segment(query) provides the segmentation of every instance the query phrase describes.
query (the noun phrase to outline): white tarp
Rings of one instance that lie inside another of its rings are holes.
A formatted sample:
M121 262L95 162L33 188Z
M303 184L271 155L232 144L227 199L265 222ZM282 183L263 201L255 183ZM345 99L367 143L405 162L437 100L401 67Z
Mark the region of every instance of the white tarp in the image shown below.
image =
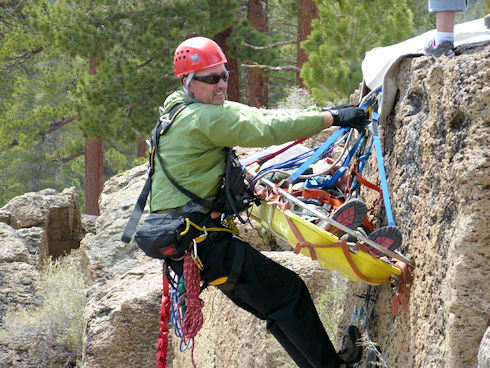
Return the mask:
M421 35L391 46L375 48L367 52L362 64L362 71L365 85L372 90L383 87L383 94L379 109L380 121L382 125L393 106L396 92L396 76L401 59L407 56L423 54L423 47L431 39L435 37L435 29ZM455 47L466 44L485 42L490 41L490 29L486 28L484 22L484 18L472 21L455 25Z

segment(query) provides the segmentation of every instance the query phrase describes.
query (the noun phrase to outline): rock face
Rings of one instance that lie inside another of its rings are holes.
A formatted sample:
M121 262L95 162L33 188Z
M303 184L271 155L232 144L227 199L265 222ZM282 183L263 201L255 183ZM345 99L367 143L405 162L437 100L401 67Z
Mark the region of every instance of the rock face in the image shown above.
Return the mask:
M4 222L17 229L38 227L42 229L46 232L46 249L40 250L50 256L57 257L69 253L70 250L79 247L81 223L78 197L74 187L65 190L60 194L53 189L46 189L37 193L28 193L14 198L5 205L0 211L0 221Z
M132 269L102 284L95 284L89 291L89 301L86 308L84 318L85 329L83 352L83 364L84 368L117 366L134 367L155 367L155 351L158 334L162 285L162 271L158 261L150 261L140 266Z
M120 275L147 260L144 253L140 251L133 239L129 245L120 241L122 234L145 180L145 164L134 168L126 173L115 176L105 183L103 191L99 200L100 214L95 223L95 231L89 232L81 242L82 260L82 271L93 280L101 281L110 279L116 275Z
M374 318L369 326L370 337L379 344L390 367L476 367L479 347L490 317L490 285L487 280L490 270L489 200L490 170L490 127L490 45L456 50L461 52L453 59L444 58L434 61L428 57L414 57L405 59L400 66L397 103L381 133L395 220L403 232L406 255L418 264L412 273L409 313L403 313L392 322L388 306L394 291L390 285L380 287ZM353 298L347 304L360 305ZM351 316L346 314L343 320L348 320ZM358 285L357 291L364 289Z

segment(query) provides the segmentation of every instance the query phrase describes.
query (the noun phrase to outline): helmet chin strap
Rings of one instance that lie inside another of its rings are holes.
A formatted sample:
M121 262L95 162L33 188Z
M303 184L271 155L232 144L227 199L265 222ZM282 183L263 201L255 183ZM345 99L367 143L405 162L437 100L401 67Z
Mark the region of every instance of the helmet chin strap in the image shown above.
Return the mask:
M188 89L190 81L191 81L194 75L194 72L190 72L192 73L189 73L186 79L186 81L184 85L183 83L183 88L184 92L192 98L194 98L194 94Z

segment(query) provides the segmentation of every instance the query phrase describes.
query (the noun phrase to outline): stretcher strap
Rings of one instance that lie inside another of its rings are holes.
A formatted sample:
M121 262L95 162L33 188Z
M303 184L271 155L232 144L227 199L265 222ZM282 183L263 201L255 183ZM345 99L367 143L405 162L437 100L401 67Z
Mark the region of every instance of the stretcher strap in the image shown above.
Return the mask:
M380 195L376 202L374 204L368 211L370 211L374 209L381 201L383 197L383 193L381 188L370 182L362 177L354 167L351 171L356 177L360 184L364 185L365 186L378 192Z
M308 248L310 256L313 260L317 260L318 258L315 251L314 247L321 248L334 248L339 247L339 243L321 245L319 244L313 244L306 241L304 239L300 233L290 219L286 216L287 221L290 227L298 241L294 250L294 253L297 254L301 251L302 248Z
M400 261L395 261L395 267L399 268L402 272L402 274L399 281L398 288L396 295L392 299L392 316L397 316L399 313L399 303L402 307L403 311L408 312L408 296L409 290L407 286L408 271L408 267L404 262Z
M323 245L310 243L305 240L291 220L286 216L287 221L293 233L297 237L298 242L294 250L294 254L298 254L302 248L308 248L312 260L317 260L317 256L314 248L341 248L347 261L349 264L353 272L362 280L368 283L375 284L383 284L388 282L389 280L381 282L372 280L364 276L359 270L355 264L350 254L347 244L347 239L343 239L336 243L332 244Z

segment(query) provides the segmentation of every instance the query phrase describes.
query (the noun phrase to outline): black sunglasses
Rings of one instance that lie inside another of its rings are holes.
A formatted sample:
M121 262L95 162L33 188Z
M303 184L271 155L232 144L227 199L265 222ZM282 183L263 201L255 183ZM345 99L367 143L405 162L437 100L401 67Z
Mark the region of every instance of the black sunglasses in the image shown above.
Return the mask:
M229 71L225 71L219 75L214 74L205 76L193 76L192 80L193 79L207 84L218 84L221 78L224 82L227 82L229 78Z

